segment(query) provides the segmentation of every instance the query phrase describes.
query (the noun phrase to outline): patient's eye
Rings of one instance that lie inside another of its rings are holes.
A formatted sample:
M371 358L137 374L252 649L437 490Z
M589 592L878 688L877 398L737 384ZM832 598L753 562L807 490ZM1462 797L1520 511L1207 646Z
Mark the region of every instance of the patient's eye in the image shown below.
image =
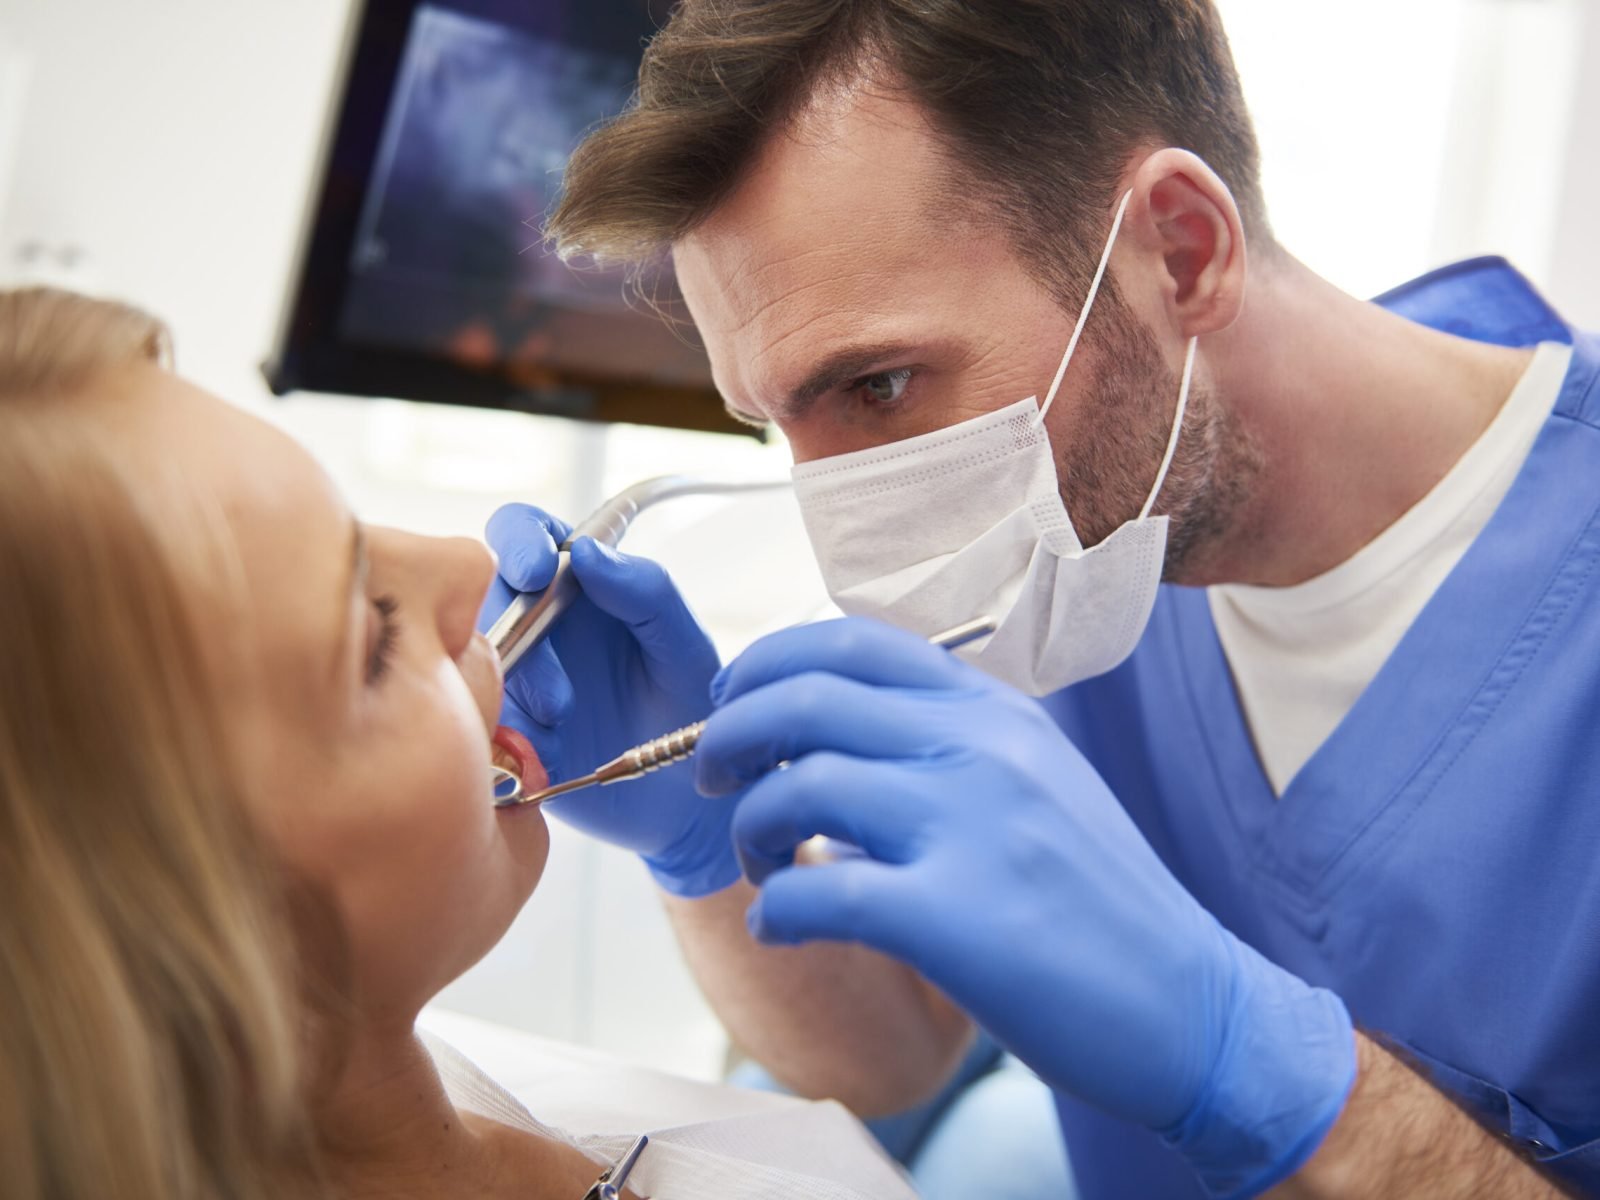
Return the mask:
M399 602L391 596L381 596L373 601L379 620L369 648L366 672L367 684L373 685L379 682L388 671L399 636Z

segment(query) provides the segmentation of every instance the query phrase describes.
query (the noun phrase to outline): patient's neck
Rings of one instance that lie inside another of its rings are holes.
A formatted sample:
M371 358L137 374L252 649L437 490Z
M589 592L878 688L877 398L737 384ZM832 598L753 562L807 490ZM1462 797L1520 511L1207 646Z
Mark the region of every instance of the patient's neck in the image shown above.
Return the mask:
M343 1031L340 1075L315 1102L326 1167L336 1195L346 1200L465 1200L572 1200L588 1191L600 1169L572 1145L455 1108L431 1056L408 1020L391 1029L355 1028Z
M452 1104L431 1056L410 1026L393 1030L358 1030L341 1046L341 1073L317 1104L318 1120L328 1170L337 1194L349 1198L375 1196L426 1198L489 1193L488 1186L497 1172L493 1149ZM535 1180L525 1184L527 1195L538 1194Z

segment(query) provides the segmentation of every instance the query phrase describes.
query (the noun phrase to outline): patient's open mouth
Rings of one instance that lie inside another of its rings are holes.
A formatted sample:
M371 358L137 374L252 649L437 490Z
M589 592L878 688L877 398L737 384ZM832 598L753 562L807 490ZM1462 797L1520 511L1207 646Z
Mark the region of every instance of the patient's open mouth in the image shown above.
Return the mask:
M495 731L491 741L491 761L493 765L508 773L521 783L514 794L527 794L539 791L548 786L548 775L535 749L526 737L517 730L501 725ZM496 799L506 799L508 784L496 789Z

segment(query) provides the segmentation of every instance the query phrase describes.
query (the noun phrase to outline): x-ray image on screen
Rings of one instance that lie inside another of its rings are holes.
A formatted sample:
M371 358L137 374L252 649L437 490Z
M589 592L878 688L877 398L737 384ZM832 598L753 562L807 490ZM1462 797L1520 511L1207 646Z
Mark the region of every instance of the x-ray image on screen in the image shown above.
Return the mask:
M566 161L585 132L622 109L635 83L636 63L435 5L422 5L413 21L352 250L351 281L344 311L344 333L355 339L443 354L466 364L525 364L535 375L540 366L569 370L614 369L618 358L617 317L629 309L621 273L568 268L542 244L539 227L555 201ZM705 360L653 314L641 313L628 335L629 372L660 381L700 383L706 379Z

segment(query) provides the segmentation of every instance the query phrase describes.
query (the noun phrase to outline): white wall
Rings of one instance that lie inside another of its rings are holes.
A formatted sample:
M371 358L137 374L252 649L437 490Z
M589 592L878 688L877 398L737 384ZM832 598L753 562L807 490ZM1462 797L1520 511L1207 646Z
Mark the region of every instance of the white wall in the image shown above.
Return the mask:
M366 518L437 533L475 533L501 501L525 497L570 514L640 476L678 469L744 477L782 474L786 453L743 440L623 429L604 440L558 420L315 397L271 401L256 370L271 341L348 11L348 0L0 0L0 282L42 272L139 301L167 318L178 333L180 367L205 387L288 426L320 456ZM1593 150L1600 99L1600 20L1592 0L1345 0L1336 6L1292 0L1221 0L1262 135L1269 199L1281 236L1315 267L1358 294L1374 292L1458 254L1508 246L1575 314L1600 327L1600 158ZM445 996L462 1009L697 1074L711 1073L721 1052L720 1035L680 965L648 883L631 859L559 832L547 882L503 947ZM766 629L810 616L823 598L789 501L685 504L643 519L629 547L664 558L727 651ZM7 98L21 98L18 135L7 150ZM24 268L16 256L23 245L44 247L43 261Z
M1581 6L1581 22L1574 44L1585 68L1579 74L1563 165L1563 181L1553 244L1556 248L1547 283L1552 297L1578 323L1589 329L1600 329L1600 0L1586 0Z
M1432 266L1429 252L1449 119L1451 83L1463 0L1342 0L1336 5L1270 0L1219 0L1257 129L1269 210L1278 240L1315 270L1354 295L1373 295Z
M265 348L288 266L296 219L312 170L309 153L334 68L346 3L337 0L0 0L0 22L32 62L15 186L4 211L3 265L21 240L84 248L84 282L133 295L172 321L180 336L184 368L199 382L243 402L260 403L263 394L252 367Z
M1444 263L1479 254L1503 253L1541 285L1573 258L1600 255L1600 230L1569 215L1558 238L1558 214L1573 210L1583 187L1569 175L1569 162L1593 161L1594 131L1581 126L1580 114L1600 115L1596 0L1344 0L1336 5L1260 0L1219 0L1262 145L1264 183L1276 233L1287 247L1315 270L1354 295L1373 295ZM1579 33L1586 18L1591 30L1587 50ZM1588 212L1600 184L1589 184ZM1579 96L1580 64L1589 68Z
M1501 253L1546 287L1560 258L1557 226L1569 177L1569 140L1581 111L1578 96L1583 45L1580 33L1591 0L1465 0L1448 127L1432 248L1439 263L1484 253Z
M13 175L22 127L22 113L30 74L23 54L8 31L0 23L0 218L3 214L5 200L12 190Z

